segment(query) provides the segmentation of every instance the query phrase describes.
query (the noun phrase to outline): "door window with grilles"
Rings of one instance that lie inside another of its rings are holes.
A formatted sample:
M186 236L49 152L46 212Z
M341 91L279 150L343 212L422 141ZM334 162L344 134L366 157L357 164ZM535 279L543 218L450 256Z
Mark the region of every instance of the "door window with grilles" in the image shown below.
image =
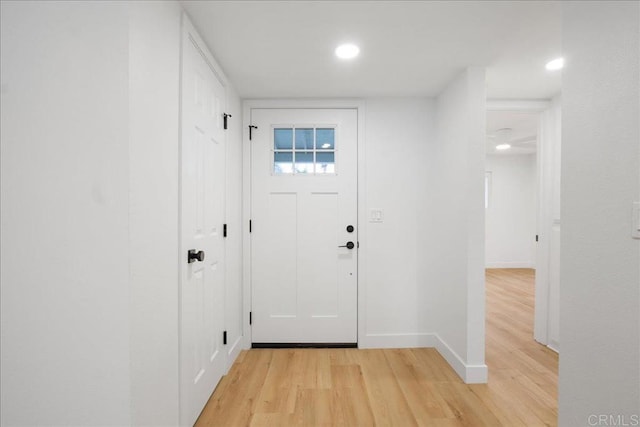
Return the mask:
M281 127L273 127L273 174L278 175L336 175L336 127L325 126L321 127L301 126Z

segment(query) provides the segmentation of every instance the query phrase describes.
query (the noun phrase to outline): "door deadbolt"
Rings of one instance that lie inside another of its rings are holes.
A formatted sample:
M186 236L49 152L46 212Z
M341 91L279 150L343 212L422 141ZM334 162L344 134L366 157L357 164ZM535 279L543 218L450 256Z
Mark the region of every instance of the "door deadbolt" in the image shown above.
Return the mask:
M354 226L350 225L349 224L346 228L346 230L348 233L352 233L354 230Z

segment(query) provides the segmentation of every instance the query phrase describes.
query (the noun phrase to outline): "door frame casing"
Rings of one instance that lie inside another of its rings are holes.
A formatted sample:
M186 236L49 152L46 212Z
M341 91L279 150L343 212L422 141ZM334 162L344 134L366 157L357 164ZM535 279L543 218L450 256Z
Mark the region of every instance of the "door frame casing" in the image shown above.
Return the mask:
M536 210L536 226L537 234L542 238L537 242L535 263L536 277L535 281L534 334L535 340L557 352L557 343L549 342L550 302L550 264L552 224L555 223L552 204L553 194L553 185L549 161L553 160L550 144L555 143L556 135L552 134L558 123L553 122L553 110L558 107L559 101L557 97L549 100L487 100L486 111L508 111L531 112L539 113L539 119L537 148L536 183L537 187L536 196L537 203Z
M245 316L243 322L244 349L250 348L252 343L251 327L249 321L252 294L251 283L252 266L251 261L251 238L248 225L251 219L252 197L251 178L252 170L251 147L249 139L249 125L251 125L251 109L355 109L357 113L357 214L359 231L358 236L361 245L358 251L357 278L357 331L358 345L362 346L365 341L365 312L366 278L364 277L366 258L366 233L362 233L362 228L366 222L364 194L365 170L363 163L365 148L365 102L360 99L310 100L292 99L267 99L263 100L243 100L243 221L245 226L243 236L243 308Z

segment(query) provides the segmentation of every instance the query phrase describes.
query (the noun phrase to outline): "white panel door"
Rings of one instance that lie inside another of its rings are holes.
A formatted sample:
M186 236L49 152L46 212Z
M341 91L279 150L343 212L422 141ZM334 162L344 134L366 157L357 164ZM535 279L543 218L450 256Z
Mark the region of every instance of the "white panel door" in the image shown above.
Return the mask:
M258 128L252 130L251 151L252 170L251 245L252 279L252 343L357 343L357 109L251 109L251 123Z
M223 346L224 298L224 250L223 237L225 137L222 122L223 107L226 99L224 88L191 38L186 36L183 45L181 105L182 109L181 150L181 206L180 210L181 232L181 311L180 374L181 378L180 401L180 425L193 425L224 372L226 364ZM188 251L194 252L189 260Z

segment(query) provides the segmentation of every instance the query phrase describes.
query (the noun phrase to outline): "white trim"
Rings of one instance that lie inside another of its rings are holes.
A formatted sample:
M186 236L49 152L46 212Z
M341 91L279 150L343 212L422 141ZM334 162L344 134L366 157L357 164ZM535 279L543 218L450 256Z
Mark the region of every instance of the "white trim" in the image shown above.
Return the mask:
M498 268L502 269L519 268L536 269L535 264L531 262L519 262L516 261L512 262L486 262L486 268L494 269Z
M349 109L358 109L364 107L364 101L359 99L330 99L326 100L318 99L276 99L250 100L244 100L244 105L250 109L308 109L338 109L342 108Z
M558 152L557 148L560 138L557 117L560 106L560 98L554 98L546 110L542 112L540 118L537 157L538 189L537 224L537 232L539 239L537 244L536 263L534 319L534 339L543 345L552 345L549 341L549 322L551 317L550 308L551 268L551 260L553 229L560 226L560 220L554 217L554 178Z
M244 337L239 335L230 347L227 352L227 365L226 372L228 372L231 367L240 353L243 349Z
M365 348L369 349L378 348L410 348L431 347L435 348L437 345L436 335L432 333L387 333L383 334L367 334L364 341L359 343L359 348Z
M229 85L229 81L222 69L211 53L207 45L201 37L191 21L187 13L183 11L182 15L183 31L183 35L192 41L196 47L204 57L210 67L218 79L225 88Z
M478 365L472 365L465 363L461 357L436 333L391 333L387 334L367 334L365 342L359 345L360 348L435 348L456 373L465 383L470 384L487 383L488 379L488 368L486 364Z
M551 104L551 100L545 99L536 100L498 99L488 99L486 102L486 107L487 111L511 111L534 112L542 112L548 109Z
M267 99L263 100L243 100L243 219L246 226L251 218L251 148L249 138L248 127L251 123L251 109L266 109L357 109L357 127L358 151L357 155L358 177L358 238L359 243L363 242L364 233L360 232L366 223L364 195L367 193L364 187L365 179L364 151L365 147L365 102L360 99L337 99L331 100L309 99ZM250 348L252 341L248 315L251 310L251 241L248 226L243 237L243 305L246 315L243 324L244 348ZM365 290L366 279L363 275L366 256L365 252L366 245L361 245L358 254L358 343L362 342L365 338Z
M357 181L358 239L358 300L357 304L358 308L358 342L366 341L366 293L367 289L366 264L368 251L368 247L366 239L369 234L364 231L368 224L366 210L366 196L367 192L366 185L366 138L365 131L366 127L365 114L365 101L357 101L358 131L358 141L357 158L358 172Z
M461 377L465 383L470 384L487 383L488 379L488 368L486 364L478 365L472 365L466 364L463 360L438 334L434 334L435 347L438 351L454 370Z
M548 110L541 113L538 128L538 143L536 155L537 182L536 231L539 239L536 246L536 255L537 267L535 276L534 315L534 340L546 346L548 342L548 332L549 282L548 278L549 272L550 235L544 226L549 220L550 210L549 206L552 202L551 195L548 190L552 186L549 162L553 159L549 154L549 134L551 114Z
M243 348L249 349L252 341L251 334L251 326L249 322L249 318L251 310L251 242L249 229L249 225L251 209L251 149L248 137L248 127L251 122L251 109L245 100L242 104L243 114L242 140L243 148L243 173L242 196L243 240L242 250L243 252L243 285L243 338L244 336Z

